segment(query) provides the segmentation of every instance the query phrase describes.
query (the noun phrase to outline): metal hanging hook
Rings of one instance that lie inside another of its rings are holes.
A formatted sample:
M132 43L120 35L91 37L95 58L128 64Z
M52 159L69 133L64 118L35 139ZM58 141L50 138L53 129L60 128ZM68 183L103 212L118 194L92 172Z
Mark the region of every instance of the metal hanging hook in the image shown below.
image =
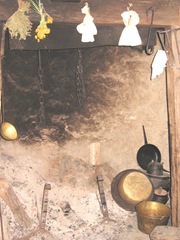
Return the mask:
M0 102L1 122L0 133L2 137L6 140L14 140L16 139L18 135L17 136L17 131L15 127L9 122L6 122L4 119L4 82L3 77L4 77L3 73L3 69L4 69L6 65L5 61L6 39L6 31L3 26L2 31L2 36L0 44L1 48L0 57L1 57L0 70L1 74L0 72Z
M147 17L150 10L151 10L152 13L150 26L149 29L147 43L145 49L145 51L147 55L151 55L154 51L154 46L149 47L151 46L149 46L150 42L150 40L152 28L154 16L154 10L151 6L150 8L146 10L146 15Z

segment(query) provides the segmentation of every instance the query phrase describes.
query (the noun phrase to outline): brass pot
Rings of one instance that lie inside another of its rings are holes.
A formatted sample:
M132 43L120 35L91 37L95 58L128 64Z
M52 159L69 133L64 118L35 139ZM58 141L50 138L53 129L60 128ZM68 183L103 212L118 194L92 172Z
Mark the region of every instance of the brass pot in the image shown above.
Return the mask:
M128 169L121 172L116 176L114 177L112 182L111 185L111 193L113 198L118 205L126 210L131 211L135 211L135 208L136 204L144 200L151 200L153 195L154 190L153 185L148 177L142 172L138 170L134 169Z
M1 128L0 132L2 137L6 140L15 140L17 137L17 133L16 129L11 123L7 122L3 122L1 126Z
M137 204L136 207L137 220L138 224L138 229L144 233L146 234L150 234L154 229L157 226L163 225L167 225L168 223L169 218L171 214L171 212L170 208L166 205L158 202L150 201L144 201L142 202Z

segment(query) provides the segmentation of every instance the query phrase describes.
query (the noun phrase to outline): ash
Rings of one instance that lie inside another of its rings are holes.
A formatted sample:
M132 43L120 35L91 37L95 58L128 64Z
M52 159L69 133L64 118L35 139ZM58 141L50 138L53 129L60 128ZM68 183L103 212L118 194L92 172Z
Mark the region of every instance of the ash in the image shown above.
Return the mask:
M9 198L12 202L5 201L1 197L1 207L3 226L4 240L23 240L31 239L42 240L59 240L68 240L73 239L78 240L82 239L95 240L105 240L132 239L143 240L150 238L138 230L136 216L135 212L129 212L119 207L112 198L110 188L110 181L104 171L104 186L109 218L104 218L100 208L98 187L97 187L91 167L86 163L80 159L72 159L66 155L61 156L61 162L59 156L55 157L57 153L55 147L53 155L51 153L51 159L42 151L38 147L22 148L17 143L12 146L9 142L9 153L1 153L1 179L5 179L8 183L8 188L12 188L22 207L31 220L32 225L25 227L19 223L18 219L14 212L18 211L14 199ZM47 201L47 212L46 216L45 227L41 228L40 222L41 216L43 197L43 190L46 183L51 184L51 190L48 190ZM23 222L23 216L19 214L21 222ZM81 171L76 171L78 167ZM35 154L36 158L32 155Z

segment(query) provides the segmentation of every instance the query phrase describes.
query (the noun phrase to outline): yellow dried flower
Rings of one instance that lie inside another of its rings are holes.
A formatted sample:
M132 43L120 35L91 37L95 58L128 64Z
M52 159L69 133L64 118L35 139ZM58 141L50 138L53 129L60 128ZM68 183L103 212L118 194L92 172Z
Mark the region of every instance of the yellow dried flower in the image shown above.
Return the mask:
M42 5L41 0L37 1L39 0L28 0L32 5L35 11L39 14L41 18L39 26L37 27L35 31L36 33L35 38L37 41L38 42L43 39L46 38L46 35L50 34L50 30L47 26L47 24L52 24L53 22L53 18L49 15L47 13L44 8L43 3Z
M36 29L35 32L36 32L35 39L39 42L45 38L46 38L46 35L50 34L50 30L47 26L47 22L46 22L44 17L43 17L40 23Z
M47 23L48 24L52 24L53 22L53 18L52 17L48 15L47 20L46 24Z

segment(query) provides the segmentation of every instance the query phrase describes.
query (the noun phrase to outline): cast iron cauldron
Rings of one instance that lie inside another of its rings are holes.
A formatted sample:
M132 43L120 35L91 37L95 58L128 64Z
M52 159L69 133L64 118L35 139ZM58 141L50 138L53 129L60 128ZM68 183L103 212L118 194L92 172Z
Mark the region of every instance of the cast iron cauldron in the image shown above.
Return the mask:
M162 188L167 191L171 190L170 189L170 175L167 171L163 169L163 164L158 162L152 161L148 164L147 171L147 175L150 179L153 184L154 188ZM164 171L166 172L163 172Z
M153 160L148 164L147 169L147 173L155 175L163 175L163 164L159 162L156 162Z
M160 188L154 190L154 194L152 200L152 201L159 202L165 204L167 203L169 198L168 196L168 192L164 189L162 187L158 187Z
M164 175L156 175L150 174L146 172L145 174L146 174L151 181L154 187L154 189L161 187L167 191L168 192L169 192L171 187L171 183L170 174L165 172L165 173L162 174Z

